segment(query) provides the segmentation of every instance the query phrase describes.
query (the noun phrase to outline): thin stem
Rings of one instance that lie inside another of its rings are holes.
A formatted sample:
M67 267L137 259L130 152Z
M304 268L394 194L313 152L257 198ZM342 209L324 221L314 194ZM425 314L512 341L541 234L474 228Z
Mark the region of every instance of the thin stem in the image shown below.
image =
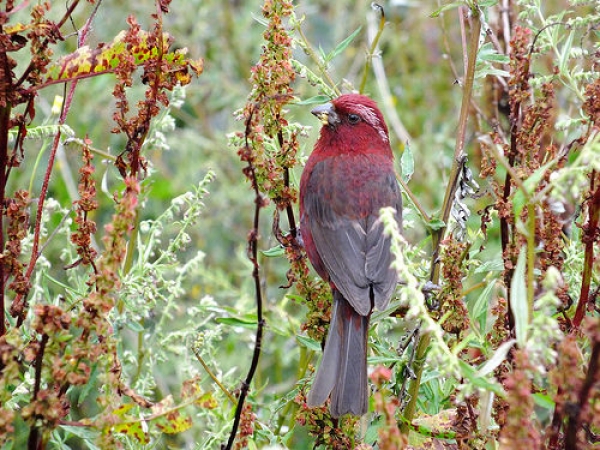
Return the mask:
M40 341L40 345L36 356L35 365L35 370L34 389L32 395L32 405L36 400L41 388L41 383L43 363L45 348L49 340L49 336L47 334L43 334ZM28 450L36 450L39 448L40 432L40 428L37 426L32 426L31 429L28 440Z
M61 136L60 127L54 137L47 166L39 196L38 203L31 254L28 266L25 273L26 280L30 280L37 261L40 255L39 251L43 210L48 191L50 178L54 167L54 163ZM68 109L69 110L75 87L78 82L74 82L71 86L70 93L64 106L63 112L59 121L61 125L64 123ZM23 310L18 317L17 327L23 323L25 314ZM18 294L12 304L17 304L21 299L24 294Z
M527 234L527 291L528 313L528 321L530 324L533 318L534 304L534 299L535 277L534 273L535 265L535 249L536 245L535 241L536 235L536 230L535 203L530 201L528 204L528 224L529 226Z
M288 202L286 206L286 211L288 222L289 227L292 238L296 238L297 234L297 227L294 214L293 208L291 202ZM290 188L290 175L288 167L284 167L283 173L284 183L285 188ZM283 131L279 128L277 136L279 147L281 150L284 146L284 142Z
M76 8L80 0L76 0L71 4L69 5L62 18L56 24L55 28L58 30L64 25L71 15ZM32 60L19 79L15 84L15 86L20 86L27 78L31 71L35 69L35 64L33 60ZM46 38L40 47L42 48L46 48L50 42L48 38Z
M459 118L458 129L453 162L443 202L441 219L446 225L445 227L432 233L432 242L433 246L431 270L431 281L435 284L439 284L440 274L440 267L438 256L441 242L444 238L450 213L458 182L463 162L468 117L474 82L475 67L478 49L481 26L479 7L475 3L471 11L472 15L472 27L470 39L467 69L464 82L461 109ZM431 340L431 333L424 333L419 341L416 351L413 369L415 377L409 387L409 401L403 414L400 426L402 434L408 434L412 420L415 414L419 389L427 351ZM459 14L464 12L460 7Z
M454 158L443 203L441 220L446 224L449 219L452 206L463 162L464 149L469 111L469 107L471 100L474 82L475 69L481 26L481 22L479 16L479 9L475 6L472 11L473 27L469 47L471 50L468 56L468 70L465 77L460 115L459 119L457 136L454 153ZM439 246L447 227L434 234L434 256L439 250ZM431 281L435 283L439 280L439 262L434 261Z
M304 49L307 54L313 61L317 66L322 75L330 86L337 96L341 95L341 92L331 77L328 71L326 66L321 59L317 55L314 51L312 47L304 34L301 27L299 23L297 24L296 30L304 43Z
M419 201L412 191L411 191L406 183L396 171L396 179L400 184L402 188L409 198L412 203L418 211L421 216L426 223L428 223L431 221L431 217L427 213L421 205Z
M230 391L225 387L211 370L210 368L202 358L197 350L193 349L194 354L209 376L228 398L232 404L236 404L236 399Z
M367 54L367 57L359 90L360 93L364 93L365 88L369 71L370 70L373 57L376 54L377 50L378 43L383 32L385 25L385 15L383 7L375 3L372 4L372 9L379 11L380 17L378 29L376 34L374 38L371 43L370 48Z
M87 148L93 153L99 156L109 160L113 162L116 161L117 157L107 152L86 144L83 139L77 138L70 138L66 139L62 146L66 147L72 143L82 147L87 145Z

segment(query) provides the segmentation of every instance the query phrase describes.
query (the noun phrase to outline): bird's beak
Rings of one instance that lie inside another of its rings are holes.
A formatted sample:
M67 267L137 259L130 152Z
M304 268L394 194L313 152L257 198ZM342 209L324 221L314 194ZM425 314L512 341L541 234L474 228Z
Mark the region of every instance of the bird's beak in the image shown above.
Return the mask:
M315 108L310 112L314 115L320 120L323 125L336 126L340 121L338 116L332 103L326 103Z

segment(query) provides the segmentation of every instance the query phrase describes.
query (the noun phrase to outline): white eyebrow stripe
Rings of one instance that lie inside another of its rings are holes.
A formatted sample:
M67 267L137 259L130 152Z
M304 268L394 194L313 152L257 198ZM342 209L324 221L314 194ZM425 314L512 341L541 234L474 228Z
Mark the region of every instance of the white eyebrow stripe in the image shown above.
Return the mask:
M361 104L357 104L352 106L363 119L367 123L377 130L378 134L382 137L382 139L386 142L390 141L385 130L381 125L381 121L373 109L367 106Z

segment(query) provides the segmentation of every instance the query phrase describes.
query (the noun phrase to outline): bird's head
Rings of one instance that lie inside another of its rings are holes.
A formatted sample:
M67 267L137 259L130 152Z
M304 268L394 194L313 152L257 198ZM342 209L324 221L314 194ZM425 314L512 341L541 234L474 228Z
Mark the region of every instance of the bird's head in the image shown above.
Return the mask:
M366 96L358 94L345 94L327 103L314 108L311 112L324 124L321 133L322 137L334 138L334 136L350 141L363 140L377 141L389 145L388 130L381 112L374 101Z

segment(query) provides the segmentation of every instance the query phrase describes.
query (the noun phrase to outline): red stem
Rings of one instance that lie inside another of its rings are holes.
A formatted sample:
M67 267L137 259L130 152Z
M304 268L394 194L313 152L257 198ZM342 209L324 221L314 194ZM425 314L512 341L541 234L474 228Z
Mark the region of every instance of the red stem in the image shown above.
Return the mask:
M29 282L38 258L42 212L56 155L61 135L60 126L64 124L71 105L78 82L78 80L74 80L70 87L64 103L59 120L59 128L55 136L50 154L42 187L39 196L34 233L31 256L25 275L25 280ZM78 46L84 45L92 22L103 0L99 0L90 16L86 22L80 33L78 41ZM75 0L69 7L67 11L57 26L62 26L70 16L79 2L79 0ZM21 312L16 325L20 326L24 320L25 314ZM12 304L17 304L23 296L23 294L17 294ZM0 282L0 288L5 287L3 278ZM0 296L4 296L4 289L1 290ZM4 186L0 187L4 193ZM0 267L0 275L3 273ZM0 205L2 207L3 201Z
M599 224L600 220L600 174L595 171L592 171L590 183L590 189L591 197L588 206L588 223L584 226L582 240L585 245L584 261L581 290L579 300L573 321L573 327L578 328L582 322L586 309L594 308L593 304L589 305L590 299L590 293L591 281L594 263L594 245L600 236Z
M60 143L61 131L60 127L65 123L67 114L70 108L77 82L77 80L71 84L68 92L59 121L59 128L55 135L50 153L48 162L38 200L31 255L27 269L25 273L25 280L29 281L33 272L37 261L39 257L39 247L43 209L48 190L50 178L53 170L56 154ZM25 308L18 318L17 326L21 325L25 317ZM24 294L18 294L12 303L18 303Z
M3 130L0 134L0 252L4 252L4 232L3 221L5 212L4 208L6 187L8 164L8 133L11 107L8 105L5 107L0 108L0 130ZM5 317L5 269L4 264L0 264L0 337L4 336L6 332Z

